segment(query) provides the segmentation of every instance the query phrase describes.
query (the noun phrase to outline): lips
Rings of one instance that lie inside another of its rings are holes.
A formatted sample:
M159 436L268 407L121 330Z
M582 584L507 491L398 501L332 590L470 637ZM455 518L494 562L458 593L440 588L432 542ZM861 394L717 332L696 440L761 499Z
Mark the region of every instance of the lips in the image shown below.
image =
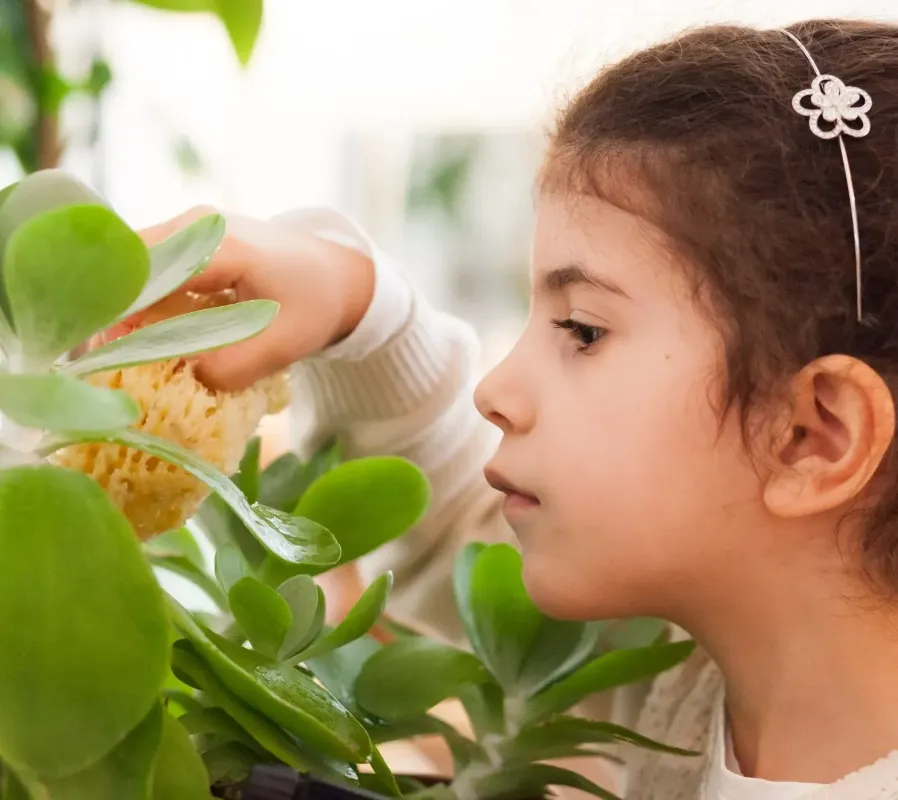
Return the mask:
M507 517L511 518L540 506L540 501L534 494L515 484L494 468L488 467L483 471L488 484L506 496L504 510Z

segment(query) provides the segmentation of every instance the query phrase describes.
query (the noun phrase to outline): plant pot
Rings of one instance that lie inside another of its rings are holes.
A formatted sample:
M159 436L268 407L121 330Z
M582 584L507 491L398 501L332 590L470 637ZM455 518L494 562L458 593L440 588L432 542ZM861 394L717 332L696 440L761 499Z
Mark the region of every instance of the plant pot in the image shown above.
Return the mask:
M302 774L289 767L278 765L260 765L253 768L249 776L241 784L220 785L211 787L213 796L230 800L384 800L383 795L358 787L347 786L334 783L306 774ZM404 777L411 778L427 786L448 783L449 779L432 776L397 776L400 780Z

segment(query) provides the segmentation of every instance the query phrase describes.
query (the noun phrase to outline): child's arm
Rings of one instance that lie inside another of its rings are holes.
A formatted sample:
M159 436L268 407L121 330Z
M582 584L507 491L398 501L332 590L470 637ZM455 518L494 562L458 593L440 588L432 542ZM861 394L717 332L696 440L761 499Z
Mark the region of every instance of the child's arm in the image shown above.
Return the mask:
M283 215L276 224L338 239L372 258L375 276L373 296L362 320L347 339L297 364L294 401L300 414L309 412L311 430L303 433L314 442L338 433L348 455L397 454L412 460L427 474L432 486L432 502L427 516L413 531L361 560L359 566L365 582L390 568L396 579L388 610L396 620L424 625L454 639L461 633L452 594L451 575L454 558L466 540L507 541L513 537L500 512L501 496L487 485L481 470L497 445L497 432L476 412L472 395L479 367L479 346L473 331L461 321L433 310L421 296L416 295L361 231L334 212L306 211Z
M311 417L311 440L339 434L349 455L394 454L405 456L424 470L432 485L430 513L414 531L362 560L361 570L365 579L392 568L395 582L390 611L394 617L428 625L453 638L460 633L451 590L452 562L464 540L505 541L512 537L499 511L500 495L488 486L481 471L496 444L495 434L473 407L473 391L479 356L478 341L466 324L431 309L390 266L360 229L335 211L312 209L289 213L269 222L235 215L227 216L227 235L207 268L183 288L202 294L231 290L238 300L264 298L278 301L280 309L269 328L250 340L196 357L197 376L212 389L238 390L296 363L296 412ZM141 233L147 244L156 244L212 210L198 207Z

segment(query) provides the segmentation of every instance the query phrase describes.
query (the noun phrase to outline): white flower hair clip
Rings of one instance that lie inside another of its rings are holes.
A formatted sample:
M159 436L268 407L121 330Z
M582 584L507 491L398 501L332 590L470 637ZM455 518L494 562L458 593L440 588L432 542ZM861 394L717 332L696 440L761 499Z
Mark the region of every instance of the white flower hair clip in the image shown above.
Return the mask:
M809 124L813 133L821 139L832 139L844 134L859 138L867 135L870 130L870 122L867 113L872 106L872 99L867 92L856 87L847 86L839 79L830 75L820 75L812 82L812 88L798 92L793 99L793 107L797 113L809 117ZM821 117L829 126L825 129L820 126ZM802 104L807 98L813 107L808 108ZM854 126L847 123L859 121L859 126Z
M867 135L871 128L868 114L873 104L869 94L862 89L847 85L837 77L821 73L809 51L795 35L786 30L782 30L800 49L808 60L816 75L810 89L799 91L793 96L792 105L796 112L809 118L809 126L814 135L824 140L838 139L845 172L854 233L857 319L862 321L862 277L859 232L855 195L849 161L843 135L859 138ZM810 107L804 104L806 100L810 102ZM821 126L822 119L827 125Z

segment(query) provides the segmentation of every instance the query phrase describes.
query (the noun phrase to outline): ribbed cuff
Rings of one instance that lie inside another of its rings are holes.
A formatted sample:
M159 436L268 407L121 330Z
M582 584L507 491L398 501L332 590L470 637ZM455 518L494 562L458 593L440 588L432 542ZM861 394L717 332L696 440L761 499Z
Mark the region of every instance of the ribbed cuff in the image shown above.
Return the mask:
M334 358L330 353L325 357L307 360L298 366L298 375L320 418L336 421L348 419L374 421L407 415L433 399L441 382L457 390L459 376L453 376L447 382L447 372L455 365L461 366L463 361L455 351L464 340L456 331L451 337L442 331L443 326L457 322L433 311L422 298L415 296L409 322L394 338L359 360Z
M371 304L357 328L343 341L295 366L296 394L311 403L315 419L326 427L348 421L376 421L404 416L434 400L442 384L454 393L464 376L447 374L465 368L465 358L458 350L477 351L477 344L472 331L462 323L433 310L422 297L413 294L408 284L360 226L341 213L325 208L310 208L281 215L275 219L293 230L304 230L357 249L372 258L375 269L375 284Z
M317 355L317 360L361 360L393 338L408 322L412 304L410 287L396 270L391 261L374 243L364 230L346 215L329 208L310 208L292 211L275 217L274 221L293 230L304 230L342 245L354 248L372 259L375 272L374 290L371 303L361 322L347 338Z

